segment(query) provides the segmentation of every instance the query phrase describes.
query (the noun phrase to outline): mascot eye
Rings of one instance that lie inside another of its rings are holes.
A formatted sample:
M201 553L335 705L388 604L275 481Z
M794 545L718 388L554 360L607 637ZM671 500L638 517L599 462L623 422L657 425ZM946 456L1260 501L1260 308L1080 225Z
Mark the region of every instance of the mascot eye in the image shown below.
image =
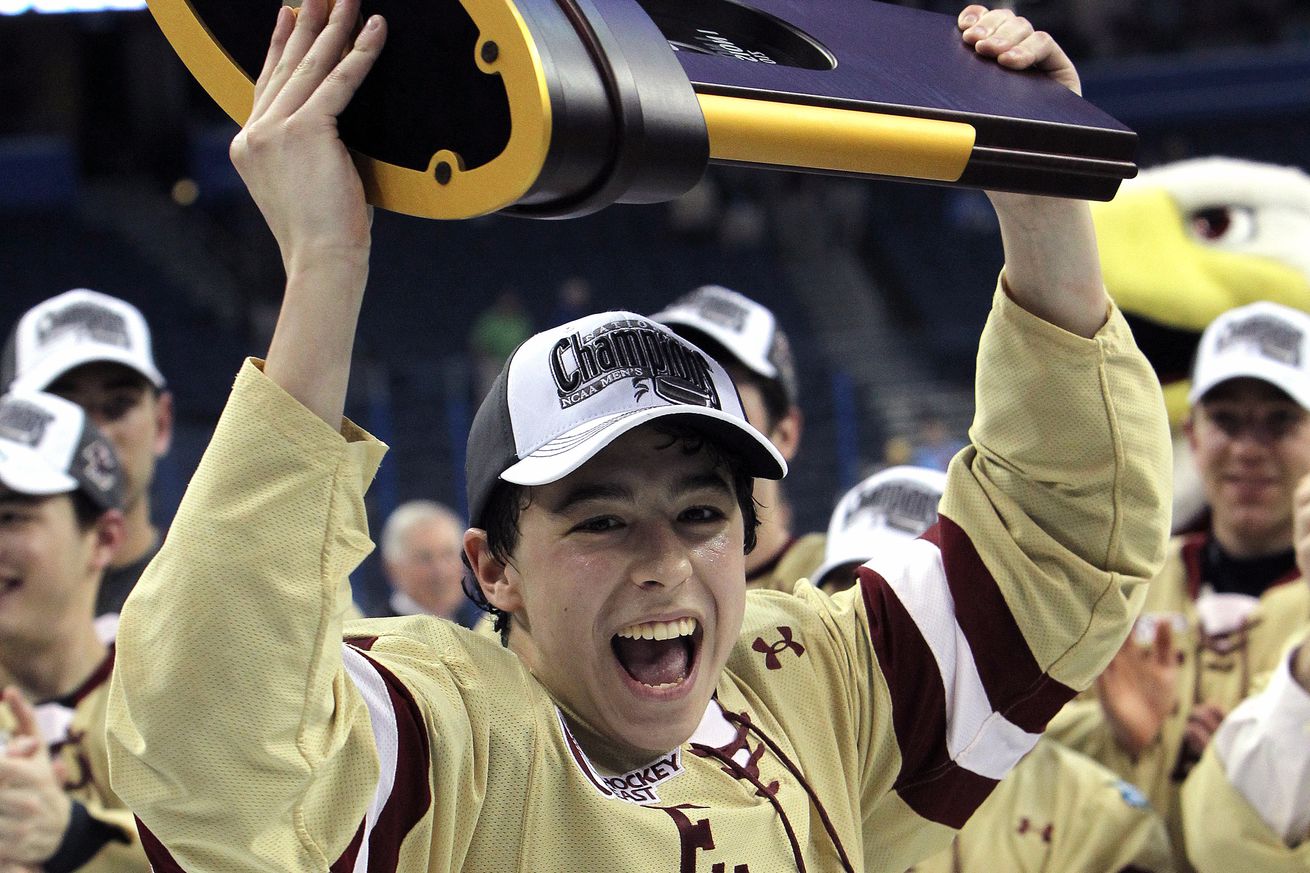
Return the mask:
M1225 206L1202 209L1193 213L1191 217L1191 226L1193 234L1200 240L1208 242L1221 242L1227 244L1239 244L1247 242L1255 235L1255 220L1252 211L1246 208Z

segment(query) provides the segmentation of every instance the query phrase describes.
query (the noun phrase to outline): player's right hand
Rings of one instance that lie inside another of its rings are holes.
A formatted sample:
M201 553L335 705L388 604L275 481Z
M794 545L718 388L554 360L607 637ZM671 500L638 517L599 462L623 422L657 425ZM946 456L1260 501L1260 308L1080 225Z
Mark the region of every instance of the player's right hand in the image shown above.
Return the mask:
M1168 620L1156 622L1150 646L1142 646L1131 636L1097 680L1098 695L1110 729L1120 747L1134 757L1143 751L1157 739L1165 722L1178 704L1177 678L1180 669L1179 652L1173 642L1173 628Z
M279 243L288 275L326 259L367 257L371 214L365 202L362 184L349 152L338 135L337 120L375 62L385 40L385 22L375 14L354 37L361 0L338 0L329 13L329 0L305 0L297 16L289 6L280 9L265 62L255 86L251 115L231 145L230 156Z

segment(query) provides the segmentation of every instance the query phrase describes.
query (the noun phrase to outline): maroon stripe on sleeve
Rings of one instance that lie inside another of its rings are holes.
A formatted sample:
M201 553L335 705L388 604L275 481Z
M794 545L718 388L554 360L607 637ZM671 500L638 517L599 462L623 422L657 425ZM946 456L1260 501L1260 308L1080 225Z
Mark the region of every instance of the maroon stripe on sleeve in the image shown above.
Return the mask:
M362 843L366 823L362 820L351 842L343 853L329 869L329 873L350 873L354 868Z
M402 841L411 830L429 811L432 805L430 784L431 758L425 723L421 710L407 687L381 664L366 655L385 683L395 715L398 734L398 751L394 787L369 836L369 873L391 873L397 869Z
M150 831L139 818L134 816L140 841L154 873L186 873L180 865L174 860L169 852L163 845Z
M941 551L948 586L955 604L956 619L972 651L979 675L992 707L1011 722L1029 733L1041 733L1055 713L1077 692L1045 674L1037 663L994 578L966 533L946 516L940 516L938 523L922 537L935 543Z
M997 783L963 769L950 760L946 744L946 693L936 659L914 621L883 577L865 566L859 569L860 583L870 626L871 640L892 698L892 723L902 758L901 769L892 787L919 816L959 829Z

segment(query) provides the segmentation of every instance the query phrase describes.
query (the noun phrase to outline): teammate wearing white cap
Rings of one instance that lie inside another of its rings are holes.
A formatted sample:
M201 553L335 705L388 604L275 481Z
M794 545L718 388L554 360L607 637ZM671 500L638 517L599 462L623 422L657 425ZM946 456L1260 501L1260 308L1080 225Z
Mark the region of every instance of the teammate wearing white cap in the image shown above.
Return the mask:
M123 610L108 734L115 787L137 813L156 870L563 871L593 870L764 871L794 869L898 873L948 840L1063 703L1100 671L1130 627L1134 591L1157 571L1167 532L1168 433L1157 381L1102 287L1087 206L1075 202L996 194L1008 265L980 346L978 438L947 483L938 538L916 559L880 558L847 593L745 591L745 558L753 537L752 477L784 474L779 452L747 420L723 367L658 323L631 313L600 313L534 336L517 349L473 420L466 468L471 522L464 548L485 598L509 618L508 647L431 617L341 623L347 573L369 549L362 497L384 448L342 418L355 327L366 281L371 228L361 180L334 123L382 48L386 25L376 16L360 25L358 0L305 0L297 14L282 9L234 159L282 248L288 287L266 365L246 365L163 548ZM1074 68L1051 39L1008 11L969 6L958 21L966 47L1015 68L1035 67L1076 88Z
M13 392L0 399L0 667L8 683L0 716L6 747L0 758L0 869L114 873L149 870L130 813L110 788L104 737L105 715L113 651L96 633L93 608L99 583L123 539L123 476L110 442L85 417L79 406L42 392Z
M1295 555L1294 494L1310 473L1310 315L1269 301L1229 310L1204 330L1194 368L1186 431L1210 509L1200 529L1174 538L1164 570L1151 584L1134 637L1097 682L1097 698L1072 703L1051 725L1052 735L1101 762L1141 788L1167 821L1180 865L1184 855L1178 791L1223 718L1252 691L1253 678L1272 669L1287 644L1310 619L1310 588L1300 578Z
M168 452L172 437L173 403L164 378L155 363L150 329L140 310L122 299L87 289L73 289L44 301L25 312L11 331L0 360L0 386L5 390L44 390L76 402L113 443L125 471L125 538L101 586L96 605L96 615L115 615L158 547L161 536L151 517L151 491L158 459Z
M715 285L696 288L651 317L713 356L728 370L739 393L748 420L770 440L788 464L792 464L800 451L804 418L798 402L799 388L790 342L770 309L735 291ZM791 509L779 480L756 479L753 494L760 515L755 548L748 556L746 566L748 588L790 591L797 580L809 577L823 557L824 535L816 533L795 535Z

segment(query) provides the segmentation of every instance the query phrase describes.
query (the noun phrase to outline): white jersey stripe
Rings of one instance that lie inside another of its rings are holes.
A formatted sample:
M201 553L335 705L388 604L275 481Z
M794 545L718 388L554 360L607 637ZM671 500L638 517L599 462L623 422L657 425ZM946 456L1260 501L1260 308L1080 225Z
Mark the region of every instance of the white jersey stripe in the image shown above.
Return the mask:
M956 764L986 778L1000 780L1036 743L1040 735L1026 732L993 710L977 668L972 650L956 618L954 601L947 583L941 552L935 544L926 540L915 540L893 553L898 559L895 566L885 559L872 561L867 565L884 578L910 616L933 654L946 691L947 753Z
M373 798L366 814L363 837L352 873L367 873L369 857L369 846L371 833L393 789L398 758L399 740L395 712L384 680L370 661L353 647L343 644L343 658L346 674L360 691L368 710L379 761L379 777Z

